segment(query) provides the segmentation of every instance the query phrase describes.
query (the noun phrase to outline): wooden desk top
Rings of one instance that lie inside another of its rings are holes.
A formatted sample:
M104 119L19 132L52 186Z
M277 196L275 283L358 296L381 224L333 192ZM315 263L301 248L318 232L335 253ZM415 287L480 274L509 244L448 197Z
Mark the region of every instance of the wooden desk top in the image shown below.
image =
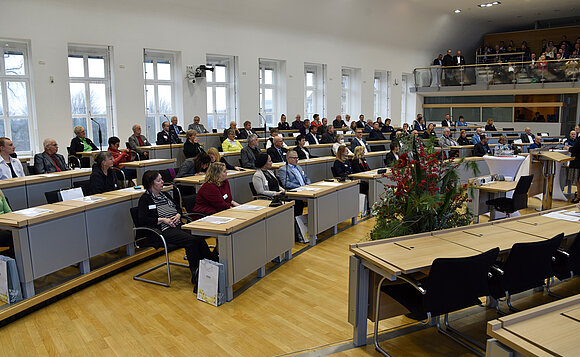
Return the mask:
M140 146L136 147L139 149L148 150L159 150L173 148L183 148L184 143L180 143L178 144L168 144L158 145L156 144L148 146Z
M469 186L478 189L482 191L491 192L508 192L514 190L517 185L517 181L495 181L488 184L483 185L479 186Z
M0 189L27 185L28 184L33 184L52 181L74 177L90 176L92 169L77 169L51 173L26 176L22 177L11 178L0 180Z
M32 158L30 157L18 157L18 159L21 163L25 163L29 162Z
M200 185L204 183L205 179L205 175L195 175L193 176L184 177L180 178L176 178L174 181L176 182L193 185ZM252 169L243 169L243 171L227 170L227 178L229 179L246 176L254 174L256 170Z
M91 201L69 200L55 203L54 205L77 207L81 208L84 211L100 207L109 205L115 203L125 201L131 199L131 196L119 195L95 194L97 195L87 196L84 198L89 199L92 197L103 198L97 201Z
M388 176L391 172L391 168L380 168L378 169L371 170L369 171L361 172L349 175L349 177L356 179L376 179ZM386 169L387 171L383 174L379 174L378 171L380 169Z
M538 154L535 154L538 156L561 163L562 162L570 161L574 160L574 157L558 152L552 151L543 151Z
M178 160L174 158L172 159L151 159L138 161L134 161L122 163L123 166L130 167L145 167L164 164L169 164L174 163Z
M513 349L525 355L534 356L575 356L580 350L580 339L578 339L578 332L580 328L580 321L577 317L580 310L580 295L576 295L513 314L488 322L487 327L487 334Z
M299 160L298 162L298 166L304 166L329 162L335 162L333 161L337 159L336 158L332 156L321 156L323 157L319 157L308 159ZM286 164L285 162L278 162L272 164L272 169L276 170L277 169L278 169Z
M314 198L326 195L331 193L351 186L358 185L359 181L355 180L343 182L338 182L334 179L332 182L322 181L316 182L309 185L301 186L308 188L315 188L315 191L299 191L287 190L286 193L287 196L293 198Z
M545 217L545 215L535 216L536 217L523 218L504 222L498 221L493 225L516 231L542 238L547 239L551 238L563 232L565 236L575 235L580 231L580 222L572 222L553 218Z
M93 150L95 151L91 151L77 152L76 155L85 156L95 156L101 152L105 152L107 150Z
M35 207L33 208L48 209L52 211L50 212L44 213L34 217L30 217L25 215L14 212L8 213L2 215L2 219L14 222L19 227L40 223L62 217L81 212L84 210L79 207L66 206L62 205L48 204Z
M240 156L241 154L241 150L237 151L232 151L224 152L220 152L220 155L224 157L233 156Z

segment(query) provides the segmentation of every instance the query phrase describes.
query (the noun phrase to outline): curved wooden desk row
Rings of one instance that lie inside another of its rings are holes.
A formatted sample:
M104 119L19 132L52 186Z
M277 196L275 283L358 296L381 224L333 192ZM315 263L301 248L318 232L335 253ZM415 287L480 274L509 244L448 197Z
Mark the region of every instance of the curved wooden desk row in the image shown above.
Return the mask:
M374 289L369 284L369 270L391 281L395 281L401 274L410 274L428 270L435 258L472 256L499 246L501 252L507 252L515 243L539 241L552 238L563 231L567 238L580 232L580 223L545 216L565 208L559 208L528 215L497 221L457 228L349 245L353 254L350 259L349 298L349 321L354 327L354 343L358 346L366 344L366 332L369 297L369 289ZM576 210L575 206L567 206L566 210Z

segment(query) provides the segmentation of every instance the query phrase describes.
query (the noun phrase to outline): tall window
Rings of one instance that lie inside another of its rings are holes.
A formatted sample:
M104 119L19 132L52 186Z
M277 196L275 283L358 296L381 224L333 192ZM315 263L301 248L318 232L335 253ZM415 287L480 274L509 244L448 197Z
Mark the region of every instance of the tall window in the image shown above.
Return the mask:
M381 70L376 70L374 76L374 119L380 116L384 118L390 118L390 91L389 80L390 72L385 71Z
M350 79L351 81L350 71L342 68L341 91L341 114L343 117L347 114L351 114L350 101L350 84L351 86Z
M28 47L26 43L7 41L0 40L0 44L2 47L3 54L0 66L0 135L10 137L16 148L17 152L30 155L32 153L31 142L32 112L31 99L30 73L29 68Z
M91 138L98 145L107 146L107 139L113 128L110 64L110 47L69 46L68 64L72 119L72 127L81 126L85 128L87 136ZM102 142L99 141L99 128L102 134Z
M171 52L164 52L149 50L145 49L144 54L145 101L146 105L146 114L147 136L151 138L155 136L157 132L161 131L161 124L173 116L175 112L175 54Z
M208 55L206 61L208 66L212 66L214 70L206 70L207 102L207 110L208 124L210 128L224 128L229 127L229 121L237 121L237 87L236 60L234 56Z
M263 117L260 118L260 125L263 126L263 120L266 119L267 126L272 127L277 125L278 119L284 111L285 103L284 93L285 91L285 82L283 73L285 65L285 61L272 60L266 59L259 59L259 79L260 83L259 96L260 100L259 107L260 113Z
M341 92L341 113L344 117L347 113L353 116L358 116L361 112L361 94L362 90L361 83L361 69L342 67Z
M305 114L304 119L311 119L316 112L322 117L326 116L326 64L314 64L306 63L304 67L305 71Z

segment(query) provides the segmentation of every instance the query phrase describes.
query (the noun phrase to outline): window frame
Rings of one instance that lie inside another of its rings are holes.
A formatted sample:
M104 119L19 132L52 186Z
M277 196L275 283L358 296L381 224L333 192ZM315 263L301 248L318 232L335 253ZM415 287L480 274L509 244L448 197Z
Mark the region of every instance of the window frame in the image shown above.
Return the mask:
M143 71L144 85L145 107L146 135L150 138L156 137L157 133L161 131L161 122L168 121L171 117L176 115L176 98L177 76L177 54L169 51L162 51L150 49L144 49L143 56ZM159 107L159 86L170 86L171 98L171 110L167 111L161 112ZM169 62L171 79L159 79L157 64L160 62ZM146 64L152 62L153 74L153 78L147 78L147 71ZM150 103L150 96L152 96L155 107L151 112ZM148 86L153 86L153 93L149 93ZM150 121L153 117L153 122Z
M215 75L215 71L206 70L206 93L207 97L206 106L206 111L208 126L212 128L228 128L230 122L235 121L239 126L238 117L238 113L237 76L237 60L236 56L222 55L216 55L208 54L206 57L206 66L215 68L219 66L225 67L225 82L217 82L212 80L208 80L211 71L211 78L213 79ZM217 112L217 88L225 88L225 112ZM211 89L212 94L211 96L213 112L210 112L208 105L210 96L208 94ZM219 119L220 115L224 117L223 125L219 124Z
M326 117L326 64L304 63L304 119L312 120L314 114L318 114L322 117ZM308 111L308 91L312 91L313 96L312 99L312 110ZM308 73L313 73L313 79L311 87L307 84Z

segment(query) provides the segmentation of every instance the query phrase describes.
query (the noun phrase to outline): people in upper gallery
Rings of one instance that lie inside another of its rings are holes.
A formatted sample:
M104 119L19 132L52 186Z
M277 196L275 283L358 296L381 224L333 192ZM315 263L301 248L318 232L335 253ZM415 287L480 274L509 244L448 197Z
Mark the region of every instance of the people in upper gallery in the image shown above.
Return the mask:
M525 132L520 135L520 139L522 140L522 143L533 143L534 141L535 136L534 135L532 132L531 128L527 127L525 128Z
M494 120L491 118L489 118L486 123L485 129L486 133L488 131L497 131L497 130L494 125Z
M140 149L137 147L151 146L151 144L144 135L141 134L142 132L141 126L138 124L134 124L132 127L133 134L128 139L128 148L131 150L136 152L139 156L141 160L149 159L149 152L144 149Z
M351 142L350 147L351 152L355 152L354 151L357 146L361 146L365 147L365 154L369 152L370 148L366 142L362 137L362 130L361 128L357 128L355 133L355 137L353 138Z
M0 246L4 247L8 247L7 251L2 252L2 255L7 256L13 258L15 257L14 252L14 247L11 230L0 230ZM3 192L0 189L0 215L12 212L12 211Z
M184 134L183 128L182 127L178 125L178 120L177 116L172 116L171 120L170 131L172 131L176 136L180 134Z
M301 116L300 114L296 114L295 119L296 120L292 122L291 129L298 130L302 129L304 127L304 123L301 120Z
M320 141L317 134L317 128L313 126L311 126L309 132L305 137L305 138L311 146L312 145L320 144Z
M468 126L467 122L465 122L464 117L460 115L458 121L456 122L456 126Z
M280 120L280 121L278 124L278 129L281 130L290 130L290 126L288 122L285 114L282 114Z
M228 137L229 130L233 130L234 132L234 138L239 138L240 134L239 128L238 130L237 128L237 124L235 121L231 121L228 128L224 129L224 130L221 141L222 140L223 141L227 139Z
M536 136L534 139L534 143L533 143L529 146L529 150L533 149L537 149L542 147L542 137L540 136Z
M435 126L433 123L429 123L426 130L421 134L421 137L424 139L436 138Z
M112 168L114 163L112 154L108 150L97 154L94 165L93 165L89 183L91 194L97 194L111 191L119 189L117 177Z
M186 140L183 147L183 151L186 158L191 158L196 156L200 153L205 151L201 145L199 144L199 140L197 136L197 132L193 129L189 129L186 133Z
M334 120L333 123L334 128L337 129L347 130L348 128L348 127L345 121L343 120L341 115L337 115Z
M64 157L58 153L58 144L54 139L48 138L43 141L44 152L36 154L34 157L34 170L35 174L42 174L46 173L59 172L69 170Z
M335 160L333 164L334 171L335 177L346 177L354 172L353 171L347 156L346 151L346 146L340 146L337 151Z
M575 198L570 202L575 203L580 202L580 140L576 140L574 146L568 148L568 150L574 158L569 164L568 176L568 180L576 185L577 190Z
M459 139L458 137L457 143L460 145L471 145L471 141L467 138L467 131L462 129L460 132Z
M251 122L249 121L245 121L243 125L244 127L240 132L238 136L238 139L246 139L252 134L256 134L256 132L251 126Z
M454 64L455 66L464 65L466 64L464 57L461 50L458 50L456 54L456 56L454 56Z
M389 134L393 132L394 130L394 129L391 125L391 120L390 118L386 118L385 121L385 123L381 129L381 132L385 133L389 133Z
M124 167L123 163L131 161L131 153L130 149L119 149L120 144L120 140L117 136L113 136L108 139L108 151L112 154L113 158L113 166L118 168L123 172L126 179L131 180L136 179L137 176L136 169L132 169ZM122 174L117 172L118 179L122 179Z
M235 200L234 202L231 192L229 182L227 179L227 171L225 165L219 162L211 163L206 173L205 182L197 192L196 201L194 211L203 213L210 215L239 205Z
M390 145L390 152L386 155L384 160L385 164L388 168L393 166L398 162L399 158L399 154L398 154L400 149L398 144L393 142Z
M370 133L373 129L373 122L370 118L366 123L363 129L363 133Z
M196 175L204 175L211 162L211 158L208 154L204 152L200 152L197 156L186 159L179 168L176 178L186 177Z
M498 144L495 148L496 151L502 151L511 150L510 146L509 146L507 138L505 135L501 135L498 140Z
M170 130L170 124L167 120L162 123L162 129L163 130L158 133L157 132L156 144L159 145L176 144L181 143L181 139L176 135L174 131Z
M323 118L321 123L322 124L318 126L317 130L317 134L322 138L325 133L327 132L328 126L328 122L327 118Z
M475 145L481 141L482 129L480 128L476 128L475 132L472 136L472 138L471 140L473 145Z
M327 125L326 127L326 131L322 136L320 141L324 144L331 144L335 142L336 135L334 130L334 126L330 125Z
M276 163L281 162L286 162L287 149L283 147L283 138L279 136L277 136L273 138L273 146L267 149L267 153L272 159L272 161Z
M266 140L266 144L265 148L268 149L273 145L273 140L274 138L279 136L279 137L283 138L279 132L280 131L276 128L271 128L270 131L270 137ZM287 148L287 144L286 144L283 139L283 147L286 148Z
M198 133L208 133L208 131L204 126L204 125L200 123L200 117L198 116L194 116L194 122L188 126L188 130L194 130Z
M314 126L318 128L322 123L321 123L319 114L314 114L313 117L313 119L310 124L312 126Z
M306 144L306 140L304 135L301 134L296 137L296 146L294 150L296 151L298 155L300 160L314 158L317 156L313 156L305 145Z
M71 141L70 146L70 154L80 157L81 156L76 154L79 152L83 152L94 151L98 150L97 146L91 141L91 139L86 137L86 132L84 127L80 126L77 126L73 129L75 136ZM80 160L83 164L83 166L89 166L86 164L90 161L88 158L84 158Z
M255 162L257 157L260 155L261 151L258 147L258 138L256 134L250 134L247 139L247 145L242 149L240 154L241 156L241 167L251 169L256 169Z
M288 165L284 165L279 168L277 172L278 179L282 184L285 189L293 189L302 186L307 185L311 183L310 179L307 176L304 171L298 164L298 154L293 150L289 150L286 155L288 161Z
M335 156L339 146L346 146L346 145L343 134L340 134L336 136L336 138L335 142L332 147L332 154ZM347 155L351 155L353 154L347 145Z
M212 147L208 149L207 153L210 157L211 161L211 163L216 162L220 162L224 164L226 166L227 170L235 170L239 171L243 169L242 168L238 166L231 165L224 157L222 157L218 150L214 147Z
M364 156L364 149L362 146L358 146L355 150L353 158L351 162L351 165L353 173L365 172L370 170L370 168ZM348 151L347 154L348 156Z
M281 195L285 192L281 187L275 175L272 171L272 161L268 154L260 153L256 159L255 163L256 165L256 171L253 175L252 179L252 183L258 195L264 195L269 197L273 197Z
M0 137L0 179L4 179L18 177L24 177L25 175L22 164L18 159L11 156L15 151L15 147L10 139L6 137Z
M485 155L490 155L491 151L488 144L488 139L486 134L481 134L480 136L480 140L474 147L474 156L482 157Z
M569 150L569 148L574 146L576 144L577 140L577 133L575 130L571 130L568 137L565 142L564 145L565 145L564 148L565 150Z
M366 124L365 117L364 119L364 114L360 114L359 116L359 120L356 123L357 128L359 128L364 129L364 128Z
M442 120L441 125L443 127L452 127L453 125L453 123L451 119L449 114L446 114L444 119Z
M446 54L447 55L443 56L442 63L443 66L454 66L455 64L453 60L452 51L451 49L448 49Z
M443 55L441 54L439 54L437 58L435 58L432 64L434 66L442 66L443 64Z
M419 132L425 131L426 129L425 121L422 115L421 114L417 114L417 118L414 123L413 130L417 130Z
M138 218L139 224L147 227L161 230L164 238L167 243L175 247L184 248L188 259L189 268L192 275L192 284L197 284L199 261L205 258L216 261L218 261L217 252L211 252L204 238L200 236L192 235L186 231L181 229L182 222L181 219L180 209L169 193L162 191L164 182L159 172L155 170L149 170L144 173L142 180L146 192L140 197L138 205ZM161 244L161 242L156 240L154 244Z
M448 126L443 129L443 131L442 135L439 139L439 145L443 148L445 148L451 146L459 146L458 142L454 140L451 136L451 132Z
M222 151L225 152L234 152L241 151L243 147L242 146L242 145L239 141L235 139L236 137L236 133L234 129L229 129L227 132L227 137L222 143Z
M380 129L380 126L378 122L374 122L376 123L373 123L373 128L369 134L368 138L367 139L368 141L379 140L386 140L385 136L383 134Z
M310 121L309 119L305 119L303 122L303 126L299 131L300 134L305 135L310 132Z

